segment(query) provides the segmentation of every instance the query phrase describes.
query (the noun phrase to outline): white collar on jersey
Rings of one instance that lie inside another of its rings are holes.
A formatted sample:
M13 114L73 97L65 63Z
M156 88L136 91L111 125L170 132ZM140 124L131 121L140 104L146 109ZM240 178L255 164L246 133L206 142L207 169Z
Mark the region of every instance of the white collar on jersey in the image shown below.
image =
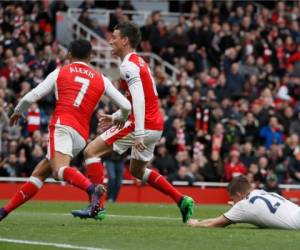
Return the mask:
M136 52L134 51L129 53L124 57L123 61L129 60L128 59L132 54L136 54Z
M70 64L76 64L74 63L78 64L81 64L86 66L90 66L86 63L81 61L75 61Z

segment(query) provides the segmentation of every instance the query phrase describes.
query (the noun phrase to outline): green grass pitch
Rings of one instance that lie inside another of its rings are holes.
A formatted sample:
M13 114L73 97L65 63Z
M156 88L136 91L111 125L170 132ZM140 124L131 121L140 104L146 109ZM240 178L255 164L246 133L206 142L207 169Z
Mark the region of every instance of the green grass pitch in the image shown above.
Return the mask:
M83 208L84 203L56 202L30 202L24 206L16 210L0 223L0 250L6 250L67 249L105 249L179 249L203 249L212 250L258 249L256 250L270 249L275 250L300 249L300 231L262 229L246 224L232 225L225 229L214 229L190 228L182 224L178 208L174 205L125 204L121 203L107 204L108 215L105 220L101 222L93 220L81 220L73 217L68 213L73 209ZM227 210L228 206L205 206L197 205L195 209L194 218L206 218L218 215ZM15 240L21 240L25 242L16 243ZM7 242L10 238L14 242Z

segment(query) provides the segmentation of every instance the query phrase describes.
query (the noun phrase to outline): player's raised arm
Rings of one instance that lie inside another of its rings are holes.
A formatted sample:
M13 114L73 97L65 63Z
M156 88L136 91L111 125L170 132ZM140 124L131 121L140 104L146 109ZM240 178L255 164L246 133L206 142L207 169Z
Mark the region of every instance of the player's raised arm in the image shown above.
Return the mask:
M45 80L41 82L41 83L29 92L21 99L16 107L15 106L14 112L10 118L10 126L15 125L23 112L27 111L31 104L41 99L52 91L55 85L58 76L59 70L60 69L56 69L47 76Z
M117 121L124 122L126 121L131 111L131 105L129 101L116 89L109 79L103 76L104 83L105 87L105 93L120 109L114 113L113 112L112 119L113 121Z
M123 80L124 78L126 82L127 82L130 93L132 97L132 101L133 111L135 122L135 132L134 130L135 137L144 137L145 133L144 125L145 119L145 99L143 87L142 82L140 77L139 68L133 63L129 63L127 62L126 64L122 64L120 68L120 72Z
M188 225L194 227L224 227L230 225L232 222L224 216L222 214L221 216L214 218L206 219L201 221L193 219L191 219L188 221Z

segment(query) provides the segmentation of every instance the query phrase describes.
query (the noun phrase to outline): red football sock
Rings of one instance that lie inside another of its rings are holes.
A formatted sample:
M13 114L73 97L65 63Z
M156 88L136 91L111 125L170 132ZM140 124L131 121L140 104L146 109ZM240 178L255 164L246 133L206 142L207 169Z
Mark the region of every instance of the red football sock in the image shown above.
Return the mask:
M86 160L86 174L87 176L93 184L103 184L104 178L104 167L99 158L90 158Z
M92 184L89 179L88 179L80 172L76 169L71 167L61 167L59 171L59 178L66 181L70 184L74 185L74 186L79 188L85 191L88 191Z
M101 158L89 158L85 160L86 166L86 174L89 179L92 183L96 185L99 184L103 184L104 180L104 167L100 159ZM99 200L99 204L100 208L104 208L105 199L105 195L102 195Z
M8 213L9 213L26 202L34 196L39 190L42 187L43 183L42 181L35 177L31 176L28 182L21 186L20 190L18 190L15 194L4 207L5 211Z
M178 204L183 196L180 192L173 187L164 177L154 170L146 169L146 170L145 174L148 175L148 179L147 182L153 187L163 193L169 196Z

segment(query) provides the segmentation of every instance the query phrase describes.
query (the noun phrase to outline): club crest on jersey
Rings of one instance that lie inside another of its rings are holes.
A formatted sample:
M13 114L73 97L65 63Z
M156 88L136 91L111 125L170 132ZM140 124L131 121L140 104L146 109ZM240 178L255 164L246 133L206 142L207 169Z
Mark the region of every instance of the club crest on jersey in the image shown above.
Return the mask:
M130 72L128 71L126 72L125 73L125 77L126 79L130 79Z

